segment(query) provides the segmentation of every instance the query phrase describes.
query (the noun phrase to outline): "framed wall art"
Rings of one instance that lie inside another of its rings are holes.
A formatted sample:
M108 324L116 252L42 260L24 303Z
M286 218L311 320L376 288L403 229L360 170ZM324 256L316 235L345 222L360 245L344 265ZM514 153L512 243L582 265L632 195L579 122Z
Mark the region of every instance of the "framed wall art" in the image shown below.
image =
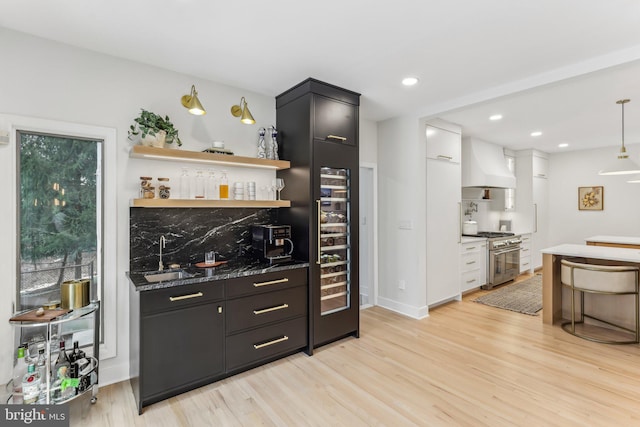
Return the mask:
M603 210L603 204L604 190L603 186L595 186L591 187L578 187L578 206L579 210Z

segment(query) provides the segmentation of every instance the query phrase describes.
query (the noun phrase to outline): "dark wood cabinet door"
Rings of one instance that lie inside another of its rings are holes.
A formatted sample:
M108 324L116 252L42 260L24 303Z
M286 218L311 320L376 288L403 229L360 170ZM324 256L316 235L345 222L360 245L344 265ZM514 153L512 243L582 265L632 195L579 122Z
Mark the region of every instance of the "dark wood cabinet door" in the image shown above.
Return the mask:
M224 303L220 302L193 306L147 316L142 318L141 351L141 392L143 400L169 394L173 391L186 391L191 386L196 387L206 380L224 374Z
M357 146L358 124L358 106L324 97L319 95L315 95L314 100L314 138L320 140L327 142L331 142L354 146Z

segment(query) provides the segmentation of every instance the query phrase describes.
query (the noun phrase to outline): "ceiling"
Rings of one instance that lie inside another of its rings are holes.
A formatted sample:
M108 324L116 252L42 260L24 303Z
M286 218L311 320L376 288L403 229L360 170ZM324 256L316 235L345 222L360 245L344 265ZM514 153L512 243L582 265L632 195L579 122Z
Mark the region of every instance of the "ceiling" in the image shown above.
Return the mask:
M535 147L548 152L558 151L557 143L567 141L570 150L620 144L620 110L614 101L624 97L637 101L627 105L626 141L640 143L640 67L640 3L636 0L521 0L395 0L391 2L328 0L312 3L288 0L225 2L206 0L30 0L5 2L0 15L0 26L99 52L141 62L271 96L275 96L310 76L362 94L361 117L376 121L403 114L414 114L420 117L438 116L462 125L464 132L515 149ZM410 75L420 78L416 87L402 87L401 78ZM489 122L485 119L498 111L505 117L499 122ZM544 132L535 142L527 135L535 128Z

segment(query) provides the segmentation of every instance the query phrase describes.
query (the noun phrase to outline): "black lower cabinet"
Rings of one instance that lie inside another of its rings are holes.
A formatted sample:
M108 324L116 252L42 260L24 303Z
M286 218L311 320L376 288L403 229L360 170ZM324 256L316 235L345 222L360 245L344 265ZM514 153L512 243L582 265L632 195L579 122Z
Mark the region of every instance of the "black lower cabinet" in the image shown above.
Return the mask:
M306 348L308 344L307 268L303 267L279 272L271 272L230 279L138 292L132 287L130 293L130 380L139 412L146 406L237 373L263 364Z
M144 350L144 359L141 365L141 386L144 391L143 399L149 403L162 399L166 396L194 388L224 374L224 354L221 350L224 346L224 337L223 302L195 306L147 316L142 319L142 338L141 343Z
M130 296L130 380L138 408L140 414L143 407L211 382L225 375L224 358L224 284L214 281L148 291L138 292L131 288Z

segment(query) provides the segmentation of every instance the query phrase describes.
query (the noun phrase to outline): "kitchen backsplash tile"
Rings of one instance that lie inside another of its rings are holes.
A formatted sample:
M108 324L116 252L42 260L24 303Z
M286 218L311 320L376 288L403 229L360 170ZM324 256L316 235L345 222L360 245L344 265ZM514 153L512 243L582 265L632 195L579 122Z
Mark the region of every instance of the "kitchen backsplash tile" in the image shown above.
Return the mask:
M205 251L214 250L225 259L235 258L241 252L247 251L251 246L251 225L277 223L277 209L223 208L216 209L202 208L132 208L130 210L130 271L157 270L159 259L159 238L164 235L167 243L163 251L163 260L165 267L174 262L180 264L202 262Z

